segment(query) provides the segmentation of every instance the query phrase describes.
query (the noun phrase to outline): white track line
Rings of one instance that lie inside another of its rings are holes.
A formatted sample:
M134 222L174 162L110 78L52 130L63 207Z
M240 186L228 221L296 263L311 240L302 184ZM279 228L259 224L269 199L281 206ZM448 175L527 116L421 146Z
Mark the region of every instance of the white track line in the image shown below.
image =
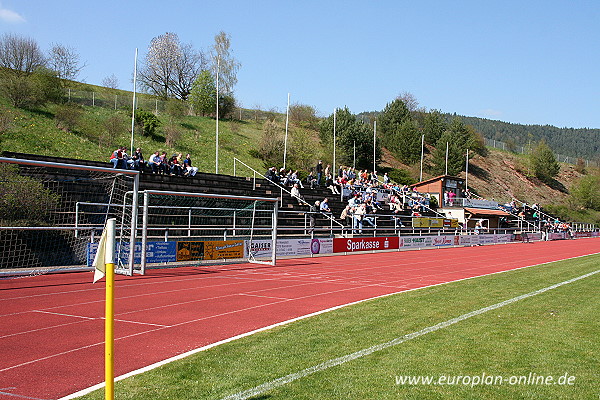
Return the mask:
M470 318L511 304L521 300L541 294L564 285L569 284L596 274L600 272L600 269L566 281L565 281L522 295L473 311L409 334L394 339L388 342L372 346L368 348L340 357L329 360L319 364L260 385L248 390L242 391L232 395L224 397L220 400L243 400L260 395L268 391L313 374L357 359L405 342L421 336L447 327Z
M591 256L599 253L591 253L583 255L567 258L563 260L553 261L537 264L529 265L508 270L501 271L439 283L381 295L370 298L336 306L294 318L250 331L200 347L139 369L119 376L115 378L115 382L140 374L144 373L170 363L200 352L205 351L214 347L281 326L322 314L357 304L398 294L405 293L467 280L509 272L557 262ZM105 387L105 383L103 382L58 399L59 400L71 400Z

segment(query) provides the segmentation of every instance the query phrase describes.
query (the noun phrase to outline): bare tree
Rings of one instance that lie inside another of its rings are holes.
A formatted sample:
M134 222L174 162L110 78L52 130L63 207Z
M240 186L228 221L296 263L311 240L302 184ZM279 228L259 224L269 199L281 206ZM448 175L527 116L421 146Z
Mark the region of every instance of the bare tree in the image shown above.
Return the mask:
M85 67L85 63L81 64L80 61L80 56L74 48L54 43L48 55L48 67L56 72L59 78L71 80L75 79L80 72Z
M112 89L118 89L119 85L118 78L113 74L111 74L111 75L104 78L101 83L104 87Z
M32 39L23 37L8 33L3 35L0 41L0 66L20 73L30 73L39 67L45 65L45 58L36 41Z
M149 47L144 64L138 73L140 82L149 92L164 98L175 97L184 100L189 96L193 82L205 63L203 53L195 51L191 45L181 45L177 34L168 32L163 35L153 38Z
M405 91L403 93L396 97L396 99L402 100L406 106L409 111L413 112L418 111L419 102L413 94Z
M216 75L218 72L219 87L219 91L230 95L233 91L233 88L237 82L237 72L241 65L231 54L230 47L230 36L222 31L215 36L215 42L210 51L211 61L212 65L211 66Z

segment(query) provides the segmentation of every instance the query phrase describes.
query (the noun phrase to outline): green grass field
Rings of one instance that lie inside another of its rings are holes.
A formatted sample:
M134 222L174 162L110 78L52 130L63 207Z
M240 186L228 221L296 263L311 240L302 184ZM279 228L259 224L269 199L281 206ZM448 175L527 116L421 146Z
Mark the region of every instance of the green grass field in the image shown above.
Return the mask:
M598 318L600 273L476 316L383 350L310 375L250 398L258 399L598 399L600 395L600 323ZM412 291L365 302L279 327L219 346L143 374L116 383L115 399L219 399L342 356L413 333L464 314L592 272L600 269L600 254ZM510 384L514 376L551 376L557 381L566 374L572 384ZM403 376L430 376L437 380L442 376L455 381L455 385L396 384ZM456 376L499 376L505 379L504 383L472 385L474 378L464 379ZM105 393L101 390L83 397L87 399L102 399Z

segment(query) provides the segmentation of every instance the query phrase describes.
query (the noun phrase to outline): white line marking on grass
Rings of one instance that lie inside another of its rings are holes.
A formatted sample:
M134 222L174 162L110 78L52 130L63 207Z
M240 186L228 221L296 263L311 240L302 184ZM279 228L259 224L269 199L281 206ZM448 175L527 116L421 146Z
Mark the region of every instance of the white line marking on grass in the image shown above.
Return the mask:
M340 357L328 360L322 363L305 369L276 379L247 390L228 396L222 398L221 400L243 400L260 395L268 391L310 375L357 359L402 343L421 336L447 327L470 318L505 306L516 302L574 282L591 276L600 272L600 269L592 272L522 295L476 310L409 334L397 338L385 343L380 344Z
M287 325L302 320L368 301L384 298L390 296L434 287L483 277L506 273L557 262L581 258L594 255L599 253L591 253L567 258L562 260L558 260L498 271L480 275L458 279L437 284L423 286L411 289L402 290L397 292L389 293L340 305L317 311L287 320L276 323L237 335L212 343L169 358L116 377L115 382L150 371L159 367L220 345L224 344L249 336L281 326ZM103 382L58 399L61 400L71 400L105 387L105 383Z

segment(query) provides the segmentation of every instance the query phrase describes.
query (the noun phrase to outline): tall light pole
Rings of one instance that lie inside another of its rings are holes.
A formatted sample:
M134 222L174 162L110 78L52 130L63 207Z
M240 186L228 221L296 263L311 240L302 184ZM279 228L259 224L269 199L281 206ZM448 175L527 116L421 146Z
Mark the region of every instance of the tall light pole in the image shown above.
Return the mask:
M468 189L468 176L469 158L469 149L467 149L466 157L465 170L466 173L465 178L465 189Z
M375 174L376 168L376 120L374 121L373 140L373 174Z
M216 152L215 159L215 173L218 174L219 168L218 164L219 162L219 77L220 61L220 57L217 53L216 83L216 142L215 140L216 145L215 154Z
M284 149L283 165L284 171L286 168L287 148L288 135L289 115L290 97L290 93L288 93L287 103L286 116L286 126L285 130Z
M335 168L336 164L336 116L337 108L335 108L333 118L334 116L333 122L334 120L333 131L333 168Z
M424 133L422 136L421 151L420 170L420 176L419 181L422 182L423 180L423 170L424 152Z
M134 66L133 91L132 117L131 128L131 151L130 155L134 155L134 134L135 120L136 98L136 90L137 68L137 63L138 51L137 47L135 51Z
M449 144L447 141L446 147L445 164L445 175L448 175L448 156L449 148Z

